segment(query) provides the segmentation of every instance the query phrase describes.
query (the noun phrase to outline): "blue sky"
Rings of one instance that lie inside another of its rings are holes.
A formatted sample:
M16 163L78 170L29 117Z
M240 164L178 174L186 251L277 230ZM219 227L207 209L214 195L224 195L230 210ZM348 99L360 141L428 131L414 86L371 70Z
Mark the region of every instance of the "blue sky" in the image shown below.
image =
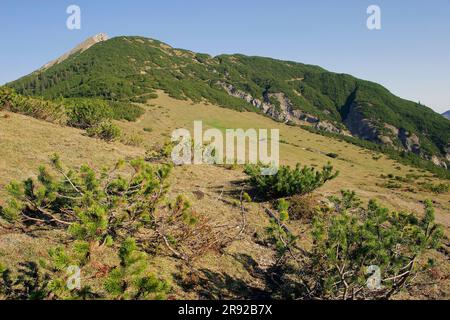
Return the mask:
M67 51L86 38L100 32L106 32L109 36L128 35L139 35L155 38L173 46L211 54L232 53L267 56L319 65L331 71L346 73L383 84L394 93L404 98L421 102L440 112L450 109L450 0L289 0L229 0L225 1L207 0L113 0L40 0L0 0L0 84L10 81L29 73ZM73 3L81 7L82 30L67 30L66 25L66 8ZM371 3L381 7L382 30L371 31L366 28L367 15L366 10Z

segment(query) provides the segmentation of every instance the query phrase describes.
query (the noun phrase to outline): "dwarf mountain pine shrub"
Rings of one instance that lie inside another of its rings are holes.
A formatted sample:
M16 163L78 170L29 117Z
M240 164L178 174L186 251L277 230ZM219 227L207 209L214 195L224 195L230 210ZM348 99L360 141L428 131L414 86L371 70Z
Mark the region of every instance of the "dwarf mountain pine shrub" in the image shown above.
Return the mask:
M170 289L169 283L164 280L157 278L157 276L149 272L148 259L147 255L143 252L139 251L136 241L132 238L127 238L122 243L119 249L118 254L120 264L112 269L104 283L104 288L113 298L118 299L164 299L167 293Z
M169 186L167 179L172 167L166 164L150 164L141 159L117 162L113 169L105 168L99 173L85 165L75 170L65 170L58 156L54 155L51 160L52 166L51 170L41 165L36 179L30 178L22 182L11 182L7 188L11 197L0 213L0 217L16 226L33 225L49 228L59 228L68 232L73 239L97 245L111 245L132 236L140 243L145 242L147 251L157 252L164 248L168 254L189 262L209 250L216 250L226 244L226 237L220 236L220 232L213 228L208 218L192 209L189 201L179 194L174 201L166 197Z
M116 140L120 138L122 134L121 129L116 125L109 121L104 121L92 127L91 127L86 130L88 136L92 137L96 137L106 141L111 142Z
M298 163L294 169L288 166L281 166L275 175L261 175L261 166L257 165L247 165L245 168L245 173L250 176L249 183L262 195L275 199L297 195L303 195L308 194L322 186L328 181L337 177L339 173L338 171L333 172L333 168L329 162L328 164L323 167L322 171L318 171L313 167L306 166L302 167Z
M367 206L362 207L359 199L353 191L343 191L341 197L330 197L330 206L322 208L321 213L316 215L313 221L312 238L312 248L307 251L301 251L294 245L287 242L279 241L285 247L280 249L292 254L286 258L283 278L286 283L282 295L286 297L313 299L388 299L407 286L414 286L412 280L419 269L418 259L426 250L438 248L443 237L443 229L435 223L434 211L431 201L425 201L425 213L423 218L418 218L412 213L392 211L371 200ZM297 285L291 285L294 278Z

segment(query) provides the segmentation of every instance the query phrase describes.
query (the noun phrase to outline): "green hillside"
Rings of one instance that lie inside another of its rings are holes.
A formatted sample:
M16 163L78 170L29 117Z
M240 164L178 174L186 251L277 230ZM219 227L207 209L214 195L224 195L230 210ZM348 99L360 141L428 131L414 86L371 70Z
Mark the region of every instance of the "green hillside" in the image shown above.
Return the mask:
M229 94L224 88L224 84L231 86L234 90L271 105L281 112L281 103L274 95L281 93L293 110L299 110L314 117L317 122L326 121L340 130L350 129L353 135L378 143L388 144L394 149L410 151L429 159L434 155L444 164L450 139L450 122L425 106L396 97L380 85L343 74L331 73L319 67L286 61L240 55L222 55L216 57L173 48L159 41L138 37L118 37L97 44L85 51L73 55L63 62L43 71L38 71L9 84L23 95L42 96L48 99L63 98L101 98L113 101L142 102L154 96L155 90L162 89L172 97L179 99L190 99L196 102L203 101L238 110L250 110L261 112L253 103ZM360 119L366 119L369 126L357 127L361 123ZM419 146L413 145L420 140Z

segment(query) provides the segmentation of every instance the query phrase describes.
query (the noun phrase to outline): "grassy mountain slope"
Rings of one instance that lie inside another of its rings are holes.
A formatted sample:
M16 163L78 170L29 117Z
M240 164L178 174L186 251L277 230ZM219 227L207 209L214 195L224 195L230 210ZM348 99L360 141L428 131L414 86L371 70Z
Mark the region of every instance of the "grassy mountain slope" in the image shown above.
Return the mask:
M324 186L319 192L324 196L333 194L343 188L358 190L362 198L367 200L375 197L395 208L407 208L420 211L421 207L420 200L427 198L434 198L440 222L450 226L449 213L448 193L434 194L423 187L421 183L430 183L437 184L443 182L427 172L399 163L377 153L342 141L312 133L301 128L274 122L266 117L249 112L237 112L233 110L221 109L217 106L200 103L191 104L168 96L158 90L159 97L142 106L146 113L136 122L116 121L124 133L142 136L143 143L139 146L131 147L118 142L110 143L87 137L83 130L62 126L15 113L0 111L0 146L4 151L0 159L0 203L4 198L5 193L4 186L10 181L26 178L36 170L39 164L47 162L50 155L56 152L71 166L77 166L86 163L100 169L105 165L112 164L116 159L144 156L146 151L166 142L174 129L182 127L192 130L193 120L202 120L205 130L209 128L244 128L280 128L280 160L282 164L295 165L298 161L303 164L321 167L329 161L342 173L339 178ZM199 183L209 183L208 177L202 177L201 173L207 166L192 166L189 170L196 172L198 183L190 181L184 186L189 190ZM388 186L388 176L395 177L413 176L413 182L403 182L397 179L400 186ZM244 175L231 170L233 177ZM221 175L228 176L228 170L223 170ZM337 154L336 160L326 154ZM179 169L180 173L185 171L184 167Z
M414 152L430 158L434 155L446 159L450 137L450 123L427 107L396 97L380 85L355 78L349 75L331 73L319 67L261 57L250 57L242 55L222 55L216 57L173 48L159 41L138 37L118 37L97 44L83 52L74 54L64 61L42 72L37 72L9 84L22 94L49 98L66 97L99 97L110 100L128 100L142 102L153 96L154 90L161 89L176 99L190 99L196 102L204 100L214 104L240 110L261 111L254 99L271 106L273 110L282 112L283 103L287 103L292 110L285 111L299 110L313 117L313 122L327 121L339 129L350 129L354 135L380 143L384 143L396 148ZM247 94L247 99L230 96L224 89L224 84L232 86L234 91ZM283 93L282 99L275 95Z
M191 129L193 120L203 120L205 128L279 128L282 141L280 147L281 163L293 165L297 162L320 167L329 161L342 173L337 179L319 189L315 195L318 199L337 194L341 188L355 189L364 201L375 197L392 208L422 212L422 199L433 198L438 221L444 225L447 235L450 228L448 194L434 194L423 188L422 183L438 183L442 182L425 172L396 162L367 150L338 140L317 135L297 127L274 122L266 117L249 112L239 112L204 103L190 103L172 98L157 90L158 97L143 105L145 112L137 122L115 121L124 132L143 135L145 144L139 147L130 147L117 143L110 143L86 137L82 130L61 126L15 113L0 111L0 146L4 152L0 156L0 206L6 198L4 186L12 180L24 179L34 174L38 166L48 162L48 157L55 152L59 153L63 161L72 169L86 163L100 170L104 165L112 165L117 159L143 156L152 145L164 143L173 129L184 127ZM269 271L276 258L272 247L264 245L254 236L264 234L269 218L262 208L268 204L252 202L246 204L248 224L245 234L222 253L210 253L194 263L200 280L193 286L187 286L177 278L172 284L174 298L244 299L268 297L268 282L260 275ZM235 204L239 199L238 186L247 178L240 167L198 165L176 167L171 177L169 196L173 197L182 192L191 202L194 210L208 216L216 225L235 224L240 222L242 212ZM64 233L56 229L48 231L12 232L2 228L0 219L0 258L9 265L48 257L47 249L71 242ZM439 282L439 286L424 284L418 292L406 293L396 298L447 298L449 293L449 281L445 278ZM158 255L151 265L158 274L165 275L178 274L179 270L179 261L166 255ZM106 246L94 247L93 261L109 265L116 263L113 251ZM436 251L430 258L436 259L435 270L447 276L449 270L445 255ZM299 243L306 247L311 245L304 232L309 228L307 223L292 221L290 227L300 230ZM101 286L101 276L85 280L94 287ZM413 177L411 182L396 180L395 176L405 178L409 175ZM330 158L327 153L337 154L338 158ZM395 187L391 180L396 181Z
M434 174L395 160L365 146L349 143L335 133L317 135L311 126L304 128L280 121L279 114L292 108L319 118L344 130L355 125L362 135L375 126L384 137L393 139L393 127L399 128L398 137L407 136L406 142L413 142L413 131L420 137L422 147L428 140L430 151L440 148L429 132L441 132L444 140L447 127L426 119L421 126L415 113L432 112L422 106L396 98L379 85L359 80L347 75L337 75L316 67L264 58L230 55L214 57L171 48L161 42L137 37L122 37L99 43L84 52L74 54L43 72L38 72L10 84L24 96L14 93L8 88L0 88L0 204L6 209L9 198L6 186L10 181L36 178L40 164L49 165L51 155L57 153L68 170L76 171L85 163L100 173L105 166L113 166L120 159L144 158L152 165L160 161L148 156L169 140L173 129L186 128L192 131L193 121L202 120L205 128L252 128L278 128L280 132L280 164L293 166L297 163L318 168L330 162L341 175L306 197L309 202L300 208L313 209L330 205L329 197L338 195L341 189L355 190L365 204L373 198L390 208L409 212L420 218L423 214L424 199L433 199L437 222L443 225L446 239L440 250L429 251L417 261L418 275L415 289L407 288L393 298L402 299L448 299L450 292L448 253L448 239L450 228L448 181L437 178ZM192 210L208 220L222 238L235 237L234 241L219 250L208 251L187 265L161 242L150 237L142 242L142 248L149 251L148 264L154 274L170 280L170 299L263 299L277 297L280 270L277 246L266 235L272 219L265 209L275 209L273 202L253 197L242 165L186 165L175 167L167 182L167 195L158 206L162 207L180 195L189 200ZM57 224L34 223L15 225L0 215L0 269L29 265L43 265L55 258L49 249L60 248L70 253L76 238ZM126 135L139 137L139 143L132 146L88 137L86 131L68 126L72 110L80 104L96 110L103 105L111 112L109 120ZM115 240L89 243L89 256L83 264L83 284L102 294L108 291L105 284L119 264L117 253L120 237ZM293 218L285 223L296 235L295 245L308 251L313 243L311 221ZM119 221L132 213L128 209L116 213ZM40 184L50 185L46 176L41 176L37 191L42 194ZM123 236L140 236L133 226ZM366 127L357 127L357 119L371 121ZM103 217L101 211L92 211L93 219ZM287 278L282 281L292 288L293 279ZM48 170L51 175L57 174L58 166ZM430 272L421 272L428 263L432 268ZM56 256L58 263L66 257L62 254ZM86 180L91 181L89 171L84 171ZM110 179L108 171L103 171L103 177ZM242 202L245 190L249 199ZM140 222L147 224L150 220L143 218ZM68 189L77 189L77 182ZM92 200L90 191L85 199Z
M72 166L78 166L84 163L89 164L94 164L100 169L102 165L111 165L121 158L137 157L142 155L142 150L118 143L108 143L104 141L87 137L83 130L67 127L15 113L0 110L0 147L2 151L0 158L0 206L6 199L6 193L5 186L12 180L21 179L33 174L41 163L46 163L52 154L57 153L64 155L65 160Z

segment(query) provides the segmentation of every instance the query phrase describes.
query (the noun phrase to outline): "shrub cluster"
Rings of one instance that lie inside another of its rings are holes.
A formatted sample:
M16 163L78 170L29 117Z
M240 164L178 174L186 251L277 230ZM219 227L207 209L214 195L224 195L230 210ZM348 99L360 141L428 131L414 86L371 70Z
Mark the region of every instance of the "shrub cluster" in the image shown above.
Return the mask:
M276 198L281 198L296 195L302 195L307 194L322 186L328 181L337 177L339 173L338 171L333 172L333 167L329 164L325 165L321 171L317 171L314 167L303 166L297 164L293 170L288 166L281 166L275 175L263 175L261 172L262 167L259 165L247 165L245 168L245 173L250 176L250 183L259 193L265 197Z
M448 183L439 183L435 184L431 183L422 183L421 186L424 190L429 191L436 194L441 194L448 193L450 188L450 184Z
M370 201L366 207L361 207L361 202L354 192L342 191L341 197L331 197L329 205L318 210L313 220L313 228L311 233L313 246L307 251L298 249L293 241L286 241L295 237L285 228L275 229L273 220L268 228L269 235L277 244L278 251L285 264L280 268L281 282L279 295L285 298L322 299L388 299L410 284L419 270L417 264L418 259L427 249L438 249L444 234L441 227L435 223L435 216L431 201L425 201L425 215L420 219L411 213L392 211L380 205L375 201ZM283 211L288 210L285 205L280 212L280 217L284 216Z
M38 119L60 124L66 124L67 120L67 116L65 106L63 103L50 101L39 98L32 98L19 95L9 88L4 86L0 87L0 109L3 108L10 111L34 117Z
M121 136L121 129L116 125L108 121L104 121L92 127L91 127L86 130L88 136L92 137L96 137L102 139L106 141L113 141L118 140Z
M68 114L69 118L67 124L71 126L83 129L94 127L104 121L112 118L112 112L108 105L104 100L96 99L72 99L67 101L71 105L68 109Z
M116 140L120 134L120 129L111 123L112 119L119 120L136 121L145 111L139 106L125 102L88 98L57 99L52 101L43 99L23 96L15 93L13 89L4 86L0 88L0 108L4 108L13 112L20 113L51 122L88 130L88 135L108 140L106 141Z
M152 165L139 158L128 162L120 161L112 168L105 168L99 173L85 165L75 170L65 170L57 154L51 158L52 168L40 167L37 177L20 182L12 182L7 187L10 196L5 207L0 209L0 218L8 222L12 227L17 229L38 227L52 229L57 228L66 231L74 244L69 248L56 248L49 250L50 262L40 266L30 261L30 270L22 270L31 278L24 283L20 267L15 271L0 265L0 296L9 299L26 299L34 297L41 299L56 298L75 298L152 299L163 298L169 289L169 283L150 272L150 255L165 254L179 259L190 267L193 261L209 251L221 250L229 241L205 216L193 210L189 202L181 195L172 200L167 197L168 184L167 179L172 167L166 164ZM100 265L104 287L104 291L87 287L67 291L64 271L74 263L86 272L92 272L95 261L91 261L92 248L107 247L117 251L120 262L117 266ZM31 280L34 284L32 289L26 286ZM11 278L19 273L16 279Z

